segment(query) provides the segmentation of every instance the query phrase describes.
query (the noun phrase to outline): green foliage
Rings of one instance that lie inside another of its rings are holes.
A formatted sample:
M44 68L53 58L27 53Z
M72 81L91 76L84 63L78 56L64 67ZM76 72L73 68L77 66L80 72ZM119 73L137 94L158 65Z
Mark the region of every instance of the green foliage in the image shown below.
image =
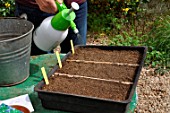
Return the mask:
M150 34L149 35L149 40L148 38L149 43L153 45L154 46L156 50L163 51L170 50L170 16L166 16L165 18L158 18L160 19L156 20L155 25L152 30Z
M119 30L121 29L122 23L127 22L132 18L137 18L139 12L143 11L142 10L139 6L147 2L147 0L111 0L98 0L100 1L93 0L89 0L89 6L88 23L88 27L94 30L95 31L107 31L111 29L115 28Z
M112 45L125 46L139 46L141 43L140 44L141 40L139 40L143 38L138 37L135 32L133 28L130 32L127 32L123 31L122 34L115 35L115 37L111 38L111 43L108 45Z
M154 26L150 33L148 35L145 40L146 40L145 45L149 46L148 47L148 52L149 52L147 56L148 62L149 60L153 67L154 66L161 65L163 67L168 67L170 62L170 16L165 16L167 17L162 17L157 19L154 24Z
M100 1L93 0L89 0L89 12L93 11L97 14L101 14L103 13L105 14L114 13L115 16L119 18L122 17L124 17L124 15L131 16L135 16L136 13L140 11L140 10L139 4L142 4L147 2L147 0L98 0Z
M14 14L15 6L15 4L14 0L0 0L0 17L11 16L15 15Z

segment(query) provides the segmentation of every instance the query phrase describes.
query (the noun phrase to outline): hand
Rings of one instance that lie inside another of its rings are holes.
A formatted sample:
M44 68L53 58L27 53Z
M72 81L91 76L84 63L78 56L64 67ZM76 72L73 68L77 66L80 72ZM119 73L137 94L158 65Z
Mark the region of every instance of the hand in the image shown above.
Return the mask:
M52 14L56 13L58 9L57 8L55 1L56 0L36 0L36 2L38 5L40 9L41 10L47 13L51 13ZM61 3L64 1L62 0L57 0L57 2Z

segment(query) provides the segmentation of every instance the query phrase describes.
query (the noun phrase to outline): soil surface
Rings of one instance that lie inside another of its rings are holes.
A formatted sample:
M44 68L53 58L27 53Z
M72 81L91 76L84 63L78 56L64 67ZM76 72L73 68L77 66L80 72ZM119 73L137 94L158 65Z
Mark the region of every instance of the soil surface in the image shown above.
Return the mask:
M60 73L62 73L74 75L86 76L91 77L105 79L112 79L121 81L132 82L134 80L135 74L137 70L138 66L122 66L107 64L101 64L87 63L71 62L65 62L63 68L58 70L57 72Z
M77 95L81 95L85 96L101 98L106 99L110 99L118 101L122 101L128 99L130 90L136 76L137 69L139 68L139 63L141 60L141 55L138 50L131 51L133 50L103 50L95 48L78 48L80 49L76 49L75 54L71 55L64 63L63 61L63 66L62 68L57 70L49 80L50 84L47 86L43 87L43 90L55 92L60 92ZM133 65L128 65L131 64L135 64L135 66ZM76 61L81 61L79 62Z
M70 94L79 95L87 97L94 97L106 99L117 100L123 101L121 100L126 100L129 95L128 94L130 87L130 85L128 85L117 83L105 81L95 80L91 80L84 78L78 78L72 77L60 76L54 75L56 76L51 77L49 81L50 81L50 85L45 86L43 89L43 90L56 92L60 92Z
M73 56L69 57L69 59L80 60L95 61L108 62L112 62L127 63L138 64L141 59L141 53L139 51L135 50L134 51L130 50L104 50L96 48L78 48L76 49L75 50L75 55L71 55Z

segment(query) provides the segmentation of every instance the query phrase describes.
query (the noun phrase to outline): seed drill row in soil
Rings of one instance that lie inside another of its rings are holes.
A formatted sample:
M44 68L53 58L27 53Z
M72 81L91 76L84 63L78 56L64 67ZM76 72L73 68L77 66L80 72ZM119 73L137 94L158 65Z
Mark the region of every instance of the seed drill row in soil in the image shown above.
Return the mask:
M92 61L109 62L128 63L133 64L139 64L139 62L141 59L141 53L139 51L135 50L104 50L97 48L76 48L75 50L75 54L70 56L69 59L72 60L81 60Z
M75 78L83 78L95 80L101 81L105 81L108 82L106 81L111 82L124 84L128 84L129 85L134 83L132 82L128 82L120 81L112 79L105 79L90 77L86 76L74 75L67 74L63 73L55 73L51 76L55 76L55 75L59 76L63 76Z
M133 81L135 74L136 71L138 67L126 66L109 65L105 64L99 64L89 63L73 62L64 62L63 64L63 68L57 70L57 73L62 73L74 75L86 76L91 77L103 79L113 79L115 80L129 82L133 82Z

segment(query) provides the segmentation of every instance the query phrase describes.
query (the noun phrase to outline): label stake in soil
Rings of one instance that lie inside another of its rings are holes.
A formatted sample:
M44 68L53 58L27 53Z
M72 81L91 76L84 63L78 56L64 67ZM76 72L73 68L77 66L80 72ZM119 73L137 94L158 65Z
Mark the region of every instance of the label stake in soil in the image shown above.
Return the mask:
M59 64L59 68L62 68L62 65L60 57L58 51L56 51L56 56Z
M47 75L44 67L41 68L41 69L45 82L46 85L49 85L49 83Z
M72 53L73 55L75 53L74 49L73 42L71 39L70 41Z

